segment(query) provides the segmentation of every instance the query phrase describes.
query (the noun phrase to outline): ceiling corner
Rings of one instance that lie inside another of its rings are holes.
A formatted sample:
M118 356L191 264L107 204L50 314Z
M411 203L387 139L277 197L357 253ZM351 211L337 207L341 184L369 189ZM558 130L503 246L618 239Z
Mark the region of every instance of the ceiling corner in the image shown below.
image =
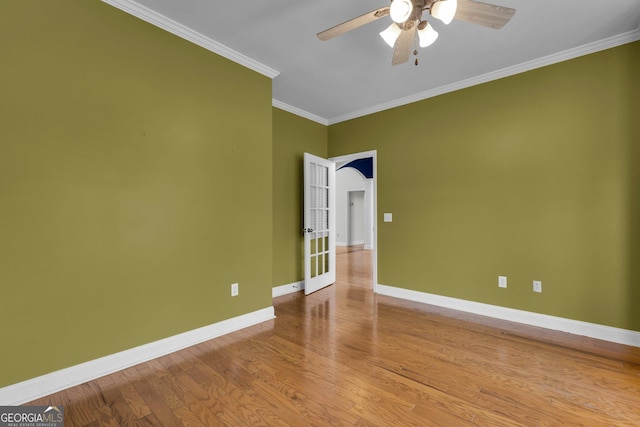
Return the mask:
M283 110L293 114L310 120L326 126L330 125L329 120L314 114L308 112L272 98L272 106Z
M279 75L279 71L269 67L227 47L218 42L199 33L169 18L131 0L101 0L101 1L166 31L237 63L272 79Z

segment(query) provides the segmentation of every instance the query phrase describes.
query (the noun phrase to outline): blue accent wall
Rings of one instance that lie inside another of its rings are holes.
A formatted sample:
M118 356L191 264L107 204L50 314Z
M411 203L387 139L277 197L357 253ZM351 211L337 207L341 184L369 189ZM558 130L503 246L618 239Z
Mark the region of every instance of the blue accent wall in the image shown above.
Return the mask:
M369 179L373 178L373 157L369 157L365 158L354 160L338 168L338 170L349 167L353 168L359 171L364 177Z

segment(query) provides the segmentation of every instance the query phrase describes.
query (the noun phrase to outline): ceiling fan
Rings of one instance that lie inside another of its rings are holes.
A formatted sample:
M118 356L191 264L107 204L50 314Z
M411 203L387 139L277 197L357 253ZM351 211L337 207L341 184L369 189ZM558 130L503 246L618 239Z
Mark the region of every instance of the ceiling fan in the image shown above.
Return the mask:
M397 65L408 61L417 35L417 41L420 47L427 47L437 40L438 34L429 22L423 19L422 15L424 11L428 10L430 15L446 24L450 23L454 18L496 29L502 28L514 15L517 10L510 8L481 2L473 0L392 0L391 5L386 7L382 7L362 15L323 31L317 34L318 39L325 41L383 17L389 15L393 21L389 27L380 34L387 44L394 48L392 65ZM419 53L414 49L414 56ZM419 65L416 57L415 64Z

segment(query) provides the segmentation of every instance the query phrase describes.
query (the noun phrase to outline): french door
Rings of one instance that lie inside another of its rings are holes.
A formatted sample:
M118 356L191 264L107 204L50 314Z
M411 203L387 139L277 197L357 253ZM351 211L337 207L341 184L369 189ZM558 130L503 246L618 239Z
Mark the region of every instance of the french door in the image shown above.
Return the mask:
M304 153L304 195L303 224L304 240L305 294L307 295L334 283L336 279L335 236L335 163L308 153Z

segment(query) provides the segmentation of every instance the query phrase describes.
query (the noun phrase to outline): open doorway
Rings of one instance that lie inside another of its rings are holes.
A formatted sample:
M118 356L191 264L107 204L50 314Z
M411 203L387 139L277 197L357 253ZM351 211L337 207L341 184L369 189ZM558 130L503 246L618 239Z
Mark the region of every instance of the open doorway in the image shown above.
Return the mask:
M347 242L348 246L364 245L365 241L365 223L366 219L365 206L365 191L363 190L347 191L347 211L346 218L347 222L346 226Z
M376 195L376 151L371 151L330 158L336 165L336 251L337 261L336 266L338 276L360 284L374 291L377 280L377 259L376 214L377 210Z

